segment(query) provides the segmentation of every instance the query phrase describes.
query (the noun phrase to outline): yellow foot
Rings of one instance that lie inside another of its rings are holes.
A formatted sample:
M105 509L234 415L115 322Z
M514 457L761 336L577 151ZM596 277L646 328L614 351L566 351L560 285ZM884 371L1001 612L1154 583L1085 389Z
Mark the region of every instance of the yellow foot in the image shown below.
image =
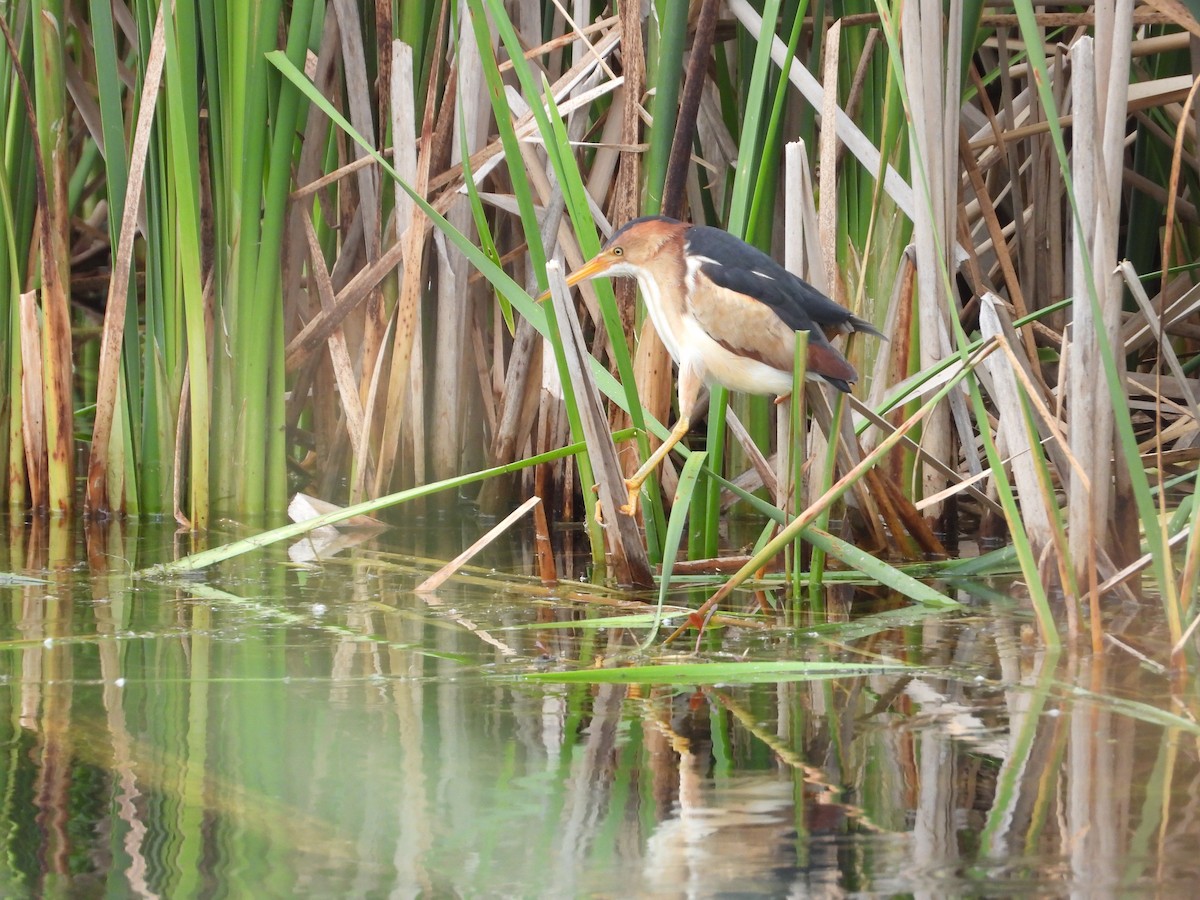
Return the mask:
M627 499L627 503L619 509L625 515L632 516L636 514L638 508L640 497L640 484L627 478L625 482L628 492Z
M599 497L600 492L598 483L592 485L591 492L597 497L594 508L593 519L597 525L604 527L605 523L603 517L602 503Z

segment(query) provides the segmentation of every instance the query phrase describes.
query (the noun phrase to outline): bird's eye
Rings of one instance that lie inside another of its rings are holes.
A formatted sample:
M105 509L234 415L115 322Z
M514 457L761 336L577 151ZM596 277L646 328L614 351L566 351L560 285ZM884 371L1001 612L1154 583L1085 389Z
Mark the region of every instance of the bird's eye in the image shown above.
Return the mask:
M623 248L619 246L614 248L613 248L612 252L614 256L623 256Z

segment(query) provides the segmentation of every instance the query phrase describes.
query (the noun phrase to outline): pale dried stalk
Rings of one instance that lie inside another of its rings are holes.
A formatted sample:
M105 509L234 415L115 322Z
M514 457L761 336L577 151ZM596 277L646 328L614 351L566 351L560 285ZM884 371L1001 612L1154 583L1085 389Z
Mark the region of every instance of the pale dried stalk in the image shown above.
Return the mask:
M601 203L608 194L622 155L622 140L624 124L622 117L617 115L605 115L603 127L591 165L586 173L586 187L593 203ZM625 90L623 86L614 93L613 104L615 108L620 108L624 101Z
M45 509L48 497L48 462L45 427L41 327L37 311L36 291L21 293L19 301L22 405L21 405L26 471L31 509ZM10 485L10 489L16 488L11 496L21 496L21 485Z
M330 358L337 384L348 436L356 458L367 459L369 441L364 426L364 416L354 372L343 331L340 327L329 336L328 343ZM309 216L304 215L303 223L309 250L311 280L315 285L322 307L329 308L334 302L332 285L319 241Z
M787 269L799 275L820 289L819 278L826 272L820 264L821 251L814 237L820 234L805 144L802 140L785 145L784 192L784 264ZM794 470L793 457L804 445L804 435L791 435L792 403L804 403L803 392L800 397L792 396L781 402L777 408L776 505L788 512L795 512L797 492L793 477ZM805 411L801 408L799 422L806 422Z
M999 420L996 437L997 446L1001 454L1010 456L1013 479L1021 502L1022 520L1035 556L1040 558L1044 549L1054 542L1054 534L1051 521L1058 508L1050 509L1036 501L1042 494L1033 455L1036 451L1031 447L1029 431L1026 425L1024 407L1011 364L1005 356L993 355L980 367L988 372ZM982 338L1006 340L1001 324L998 298L988 292L981 298L980 327Z
M308 249L303 220L311 208L311 196L293 193L289 198L285 239L282 246L281 271L282 297L292 300L284 305L285 335L292 335L318 314L320 308L306 284ZM309 115L306 121L299 161L296 167L296 180L300 183L309 183L321 172L331 123L325 115ZM323 94L329 95L332 90L333 73L339 41L336 16L331 6L327 10L321 44L316 57L309 53L305 65L305 74ZM306 392L292 391L288 419L289 425L298 421L301 407L307 398ZM332 444L331 430L322 418L314 416L314 426L321 430L316 436L317 446ZM344 248L336 263L340 265L349 252L356 254L358 243L354 242L354 249ZM314 353L308 359L310 363L321 358ZM352 238L344 235L343 245Z
M375 116L371 100L371 85L368 77L362 27L357 6L352 0L335 0L333 7L340 25L342 66L351 123L358 132L372 142L375 136ZM361 331L358 356L359 380L357 401L370 393L369 383L373 383L384 352L384 345L388 324L381 282L369 290L358 310L361 314ZM377 166L362 166L356 173L358 207L355 211L361 230L367 267L380 260L383 237L381 174ZM369 433L355 442L356 477L352 494L356 499L363 496L370 469L368 459ZM353 154L360 160L370 159L370 154L357 143L353 143ZM332 306L322 294L322 311L332 310ZM389 270L386 278L394 285L395 271ZM382 70L390 69L389 60L380 60ZM402 134L393 136L396 143L405 143ZM411 104L411 89L407 86L400 93L409 95ZM339 380L339 391L343 393L348 388ZM382 94L391 93L389 83ZM367 420L360 420L359 427L363 428Z
M541 502L541 497L532 496L447 564L414 588L415 593L427 593L435 590L440 586L480 552L492 543L535 506Z
M399 175L409 184L415 183L418 175L417 132L418 128L414 97L410 88L414 78L412 47L393 40L392 89L392 128L395 150L394 164ZM426 481L426 464L424 450L426 443L426 417L424 391L425 377L424 365L412 366L409 377L409 413L407 417L408 433L406 438L413 446L412 461L414 483L420 484ZM412 221L415 202L399 185L395 185L394 233L403 234ZM418 306L412 346L413 358L423 359L422 314Z
M368 140L372 140L375 133L374 117L371 105L371 93L362 38L363 31L356 4L351 0L334 0L333 6L340 26L343 71L351 123L358 132ZM363 219L368 263L374 262L380 256L380 175L376 166L364 166L357 171L358 197ZM353 142L353 153L360 159L369 156L364 148Z
M536 409L534 402L540 388L540 366L542 338L528 321L522 318L518 320L501 398L498 420L493 435L490 454L494 465L515 459L520 449L517 445L519 439L528 435L531 422L529 410Z
M1170 342L1164 340L1156 348L1167 364L1168 369L1175 378L1190 413L1195 420L1200 421L1200 405L1191 387L1191 382L1186 378L1174 348ZM1156 323L1158 319L1156 312L1132 264L1126 259L1119 265L1118 270L1147 323Z
M414 351L419 351L420 310L426 231L430 222L420 207L413 205L409 212L409 224L394 246L384 253L376 267L392 256L395 249L400 247L402 254L391 261L392 267L403 257L404 267L394 319L386 411L379 450L379 461L373 490L376 495L383 493L392 476L405 404L408 395ZM438 64L436 56L430 62L429 89L421 123L420 146L412 188L417 195L427 198L435 141L434 125ZM367 408L368 421L376 406L378 375L373 375ZM434 45L440 45L446 21L444 14L439 23ZM381 279L388 269L377 275Z
M912 342L908 339L912 314L912 297L915 279L915 250L910 243L901 257L881 330L890 338L888 346L876 355L874 368L866 403L874 409L882 405L889 391L909 374L909 354ZM869 432L863 438L863 447L869 449L874 445L876 436Z
M437 260L437 294L430 420L432 478L443 479L457 473L464 442L464 413L466 406L463 375L471 306L471 292L466 288L469 273L467 259L460 254L439 254ZM464 145L468 154L486 143L488 123L491 111L484 79L481 53L469 17L464 16L460 22L456 56L458 74L451 151L451 161L459 162ZM451 226L467 236L474 234L474 222L469 205L460 199L446 211Z
M384 493L386 480L390 479L397 449L400 425L407 395L416 334L419 323L419 308L422 288L421 279L426 242L427 219L421 208L413 207L411 224L396 245L383 255L379 265L389 260L393 267L401 257L405 262L395 317L385 420L379 450L379 461L373 490L376 495ZM428 180L430 153L425 152L420 155L417 179L413 189L421 195ZM372 401L367 408L372 411L376 406Z
M97 399L87 481L85 507L94 512L107 511L113 500L107 493L107 462L112 434L112 424L119 386L120 363L138 212L141 205L146 162L155 107L165 61L165 45L163 11L160 7L153 33L131 150L129 177L115 263L108 290L97 377ZM205 471L192 473L193 478L208 479ZM208 441L208 435L195 435L195 440Z
M466 285L468 274L466 259L459 254L449 252L443 232L434 231L437 302L435 313L435 334L433 345L432 399L429 424L431 439L431 476L438 480L450 477L459 471L459 460L464 447L462 412L464 404L463 374L470 305ZM470 212L465 203L451 209L448 219L453 227L465 234L474 230Z
M745 453L758 477L760 485L766 489L772 496L778 497L780 493L780 484L775 471L756 444L745 426L737 416L732 406L727 403L726 420L729 430Z
M607 517L604 535L609 552L613 555L618 583L651 588L654 582L636 519L619 511L625 500L625 480L590 367L591 359L586 347L564 277L557 262L549 261L547 271L564 350L592 467L599 490L601 508Z
M961 40L961 5L951 4L951 18L944 24L942 5L934 0L906 3L903 10L903 59L912 115L910 134L911 152L928 192L924 202L916 203L914 224L919 290L918 317L922 369L932 368L950 352L947 318L951 302L946 274L956 270L951 249L955 244L958 184L958 154ZM961 394L951 394L946 406L933 411L922 435L922 445L929 455L949 464L952 455L950 405L962 406ZM937 494L944 485L938 471L926 466L922 476L921 496ZM961 442L967 447L974 439L968 429ZM965 418L965 409L958 409L958 419ZM935 508L929 511L935 516L941 511Z
M1094 547L1107 544L1108 525L1113 503L1112 477L1114 441L1113 412L1107 390L1097 390L1097 378L1104 370L1098 333L1101 328L1107 333L1109 346L1116 350L1121 302L1120 282L1115 272L1125 103L1123 78L1098 75L1092 39L1082 38L1072 48L1072 91L1074 110L1081 133L1101 135L1099 142L1076 142L1072 156L1079 224L1072 260L1074 304L1072 354L1068 361L1067 406L1071 416L1070 443L1072 452L1084 468L1086 479L1073 471L1068 487L1068 530L1071 561L1082 582L1095 586L1096 578ZM1119 39L1107 63L1128 68L1128 29L1122 27L1123 43ZM1099 304L1099 319L1093 311L1093 296ZM1090 275L1084 264L1085 252L1091 263Z
M838 268L837 247L838 234L837 221L838 203L836 158L839 144L836 128L823 127L820 132L819 144L820 166L820 196L822 200L819 215L819 240L822 253L824 278L823 283L815 281L809 282L828 296L846 306L846 289ZM837 106L841 23L839 19L829 30L823 42L825 48L824 73L824 105L821 111L823 123L832 122L836 116Z

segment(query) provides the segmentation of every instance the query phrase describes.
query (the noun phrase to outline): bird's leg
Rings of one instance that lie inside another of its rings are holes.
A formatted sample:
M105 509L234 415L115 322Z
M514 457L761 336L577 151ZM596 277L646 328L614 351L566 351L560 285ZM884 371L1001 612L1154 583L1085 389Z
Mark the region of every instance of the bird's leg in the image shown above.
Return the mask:
M597 483L592 485L591 490L593 494L597 497L595 504L593 518L596 524L603 528L606 524L603 519L602 502L599 496L601 486Z
M627 515L635 515L640 495L640 490L643 484L649 476L662 462L670 451L687 433L690 427L690 422L688 416L681 416L673 428L669 436L651 455L633 475L625 481L628 491L627 504L621 507L621 512Z

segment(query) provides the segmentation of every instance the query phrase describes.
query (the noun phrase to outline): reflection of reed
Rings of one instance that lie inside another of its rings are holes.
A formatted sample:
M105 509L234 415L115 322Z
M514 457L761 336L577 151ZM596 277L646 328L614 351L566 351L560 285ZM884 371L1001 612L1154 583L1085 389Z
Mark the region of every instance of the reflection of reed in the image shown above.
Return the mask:
M567 776L563 809L560 820L557 856L559 863L554 886L566 896L574 895L580 860L587 859L598 830L612 813L608 808L614 777L619 765L616 749L618 730L627 689L626 685L599 685L592 702L592 717L587 729L582 749ZM623 631L615 629L609 633L608 656L621 652L627 639Z
M390 862L400 883L430 891L432 879L427 867L428 857L434 842L432 814L428 800L429 789L425 777L426 710L424 703L425 687L419 678L403 677L421 671L423 656L404 648L421 645L423 625L416 617L382 616L385 633L388 638L387 657L389 674L400 677L392 682L389 692L396 719L398 748L400 753L399 776L405 787L404 802L395 804L393 811L395 844Z
M72 606L68 600L70 525L61 518L38 519L29 531L24 564L27 572L48 572L50 581L23 588L19 632L31 643L22 651L20 724L34 734L34 744L28 755L37 762L32 792L36 826L40 837L39 858L42 878L68 876L71 847L69 833L72 746L69 726L72 709L72 651L69 644L55 642L71 634L70 614Z
M1068 734L1067 753L1064 763L1066 785L1064 817L1059 821L1066 829L1061 835L1064 855L1068 856L1076 884L1107 890L1119 884L1119 863L1125 842L1118 834L1126 834L1129 825L1130 775L1127 765L1118 766L1117 735L1111 712L1100 705L1085 701L1074 703ZM1076 678L1094 692L1103 692L1105 688L1105 666L1081 659ZM1126 744L1132 747L1132 734L1126 733Z
M179 591L131 580L137 549L115 525L87 530L87 584L55 567L71 540L42 526L18 535L11 569L49 575L47 583L14 586L8 642L10 725L18 732L7 758L0 893L19 875L43 894L56 878L82 894L103 883L112 893L168 897L223 884L321 892L424 891L427 895L501 893L584 895L608 888L623 895L910 893L952 896L1047 889L1084 895L1154 890L1184 895L1200 849L1196 733L1163 674L1116 648L1103 660L1067 661L1021 642L1021 623L1001 611L891 620L888 613L813 633L713 632L729 653L770 648L789 659L903 658L924 668L848 678L702 688L542 685L506 679L534 657L545 667L627 659L630 633L585 622L580 611L540 602L535 610L501 578L471 595L472 584L446 586L438 616L407 588L416 576L371 553L330 566L321 614L298 605L290 577L254 562L220 574L244 596L203 583ZM1145 614L1105 624L1153 659L1166 629ZM461 626L475 620L504 636L516 659ZM323 576L304 570L309 587Z
M772 773L738 773L715 779L712 770L714 760L712 724L708 691L686 695L675 695L646 728L648 746L658 733L670 749L656 754L655 783L664 789L656 791L658 822L646 840L642 872L647 890L655 896L722 896L728 894L784 894L795 875L797 829L803 817L796 808L795 783ZM661 801L669 794L675 801L668 806ZM667 774L673 774L673 783L666 784ZM669 719L660 713L670 710Z
M96 630L102 686L102 699L111 744L115 815L125 828L121 846L128 859L124 872L130 892L139 897L149 898L158 896L149 883L150 864L144 849L148 834L147 823L140 810L145 808L147 799L138 782L135 766L134 741L127 726L125 679L118 636L129 629L132 567L124 562L132 558L125 550L125 521L87 522L86 539ZM136 521L129 524L136 538ZM192 625L203 627L204 623L194 621Z
M913 822L913 861L919 870L934 871L953 864L958 858L956 827L956 769L957 755L948 738L935 730L927 730L920 735L917 744L920 786Z

